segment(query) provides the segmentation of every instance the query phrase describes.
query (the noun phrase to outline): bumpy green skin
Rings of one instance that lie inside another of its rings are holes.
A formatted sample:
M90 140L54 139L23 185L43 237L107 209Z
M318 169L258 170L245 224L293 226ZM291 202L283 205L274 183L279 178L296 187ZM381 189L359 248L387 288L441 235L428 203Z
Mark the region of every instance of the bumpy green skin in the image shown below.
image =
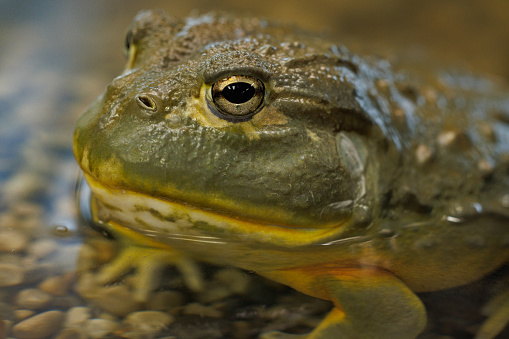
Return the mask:
M150 11L138 14L130 30L136 51L127 70L110 84L105 92L78 121L73 152L86 174L103 185L175 202L227 216L276 228L331 229L332 236L322 245L311 242L305 246L274 245L269 238L253 240L243 236L243 246L233 245L231 250L198 245L181 247L220 263L231 264L261 272L300 266L342 262L344 267L370 265L392 272L414 291L434 290L463 284L478 278L506 262L509 256L509 91L492 81L470 75L425 69L421 65L356 56L345 49L313 35L258 19L244 19L212 14L183 21L170 18L163 13ZM256 76L264 81L267 90L264 108L248 122L228 122L212 117L201 97L205 87L226 76L239 74ZM158 107L155 112L141 109L135 97L143 93L152 95ZM212 235L227 241L231 235L226 231ZM178 248L178 242L167 241Z

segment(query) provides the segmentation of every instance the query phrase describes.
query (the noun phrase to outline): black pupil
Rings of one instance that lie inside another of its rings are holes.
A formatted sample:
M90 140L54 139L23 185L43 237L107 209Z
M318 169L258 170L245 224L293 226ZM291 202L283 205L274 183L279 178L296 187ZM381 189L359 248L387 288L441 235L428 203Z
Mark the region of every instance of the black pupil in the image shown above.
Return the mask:
M244 103L248 101L254 96L255 92L255 88L251 84L244 82L235 82L224 87L222 91L223 97L230 102L235 104L239 104Z

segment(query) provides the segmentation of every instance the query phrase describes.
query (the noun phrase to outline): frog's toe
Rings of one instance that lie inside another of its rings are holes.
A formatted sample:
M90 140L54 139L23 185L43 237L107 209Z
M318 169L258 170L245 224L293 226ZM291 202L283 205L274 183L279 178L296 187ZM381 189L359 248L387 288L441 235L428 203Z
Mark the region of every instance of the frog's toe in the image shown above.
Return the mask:
M481 327L476 336L475 339L488 339L495 338L509 323L509 288L506 288L503 292L495 296L483 309L483 313L487 315L488 317Z
M203 282L198 265L194 261L182 256L180 253L170 248L163 248L141 247L132 245L119 252L116 258L111 262L106 264L98 274L96 278L98 283L103 284L111 283L131 270L136 268L136 274L134 279L134 293L136 300L145 301L156 287L160 285L161 273L162 269L167 266L172 265L176 266L181 273L186 286L193 291L199 291L203 289Z

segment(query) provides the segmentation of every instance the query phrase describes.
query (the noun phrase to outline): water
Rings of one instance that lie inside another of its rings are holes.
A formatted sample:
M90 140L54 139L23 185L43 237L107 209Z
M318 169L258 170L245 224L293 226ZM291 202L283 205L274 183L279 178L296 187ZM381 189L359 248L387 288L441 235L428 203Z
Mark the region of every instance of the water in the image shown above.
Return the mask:
M156 338L174 336L178 338L250 338L261 332L276 329L302 334L312 329L331 308L330 303L306 296L252 274L235 269L199 265L207 287L200 293L189 290L177 268L165 267L154 293L140 301L133 292L136 283L128 273L107 284L98 284L97 276L105 263L113 259L120 244L112 240L105 234L81 225L74 197L74 185L79 172L71 153L72 131L76 118L123 66L121 51L124 30L138 9L137 2L94 2L94 6L69 1L19 2L8 0L0 3L0 242L0 339L21 337L80 338L93 337ZM357 1L334 5L325 0L320 6L315 2L289 9L282 3L267 1L251 8L251 12L296 21L309 28L333 27L334 33L356 44L359 38L378 40L392 36L396 44L416 41L449 58L469 55L469 61L477 69L505 76L509 75L508 50L498 46L508 46L507 11L484 7L483 14L491 18L485 26L475 26L478 9L451 5L446 8L459 16L447 16L455 30L449 33L447 25L437 20L426 36L426 27L412 24L417 20L430 16L440 19L435 1L410 9L405 1ZM452 290L421 294L430 314L429 326L421 338L437 338L441 335L457 338L469 338L485 317L478 311L494 290L505 282L496 279L499 271L490 279ZM191 8L214 9L214 2L192 1L170 9L176 15L186 15ZM221 8L246 10L238 1L224 1ZM434 41L441 26L450 40ZM170 7L166 3L154 1L149 7ZM148 319L158 319L151 328L147 328ZM466 34L471 39L459 39L456 34ZM489 51L471 51L473 45ZM499 338L508 336L507 329ZM449 48L453 40L457 48Z

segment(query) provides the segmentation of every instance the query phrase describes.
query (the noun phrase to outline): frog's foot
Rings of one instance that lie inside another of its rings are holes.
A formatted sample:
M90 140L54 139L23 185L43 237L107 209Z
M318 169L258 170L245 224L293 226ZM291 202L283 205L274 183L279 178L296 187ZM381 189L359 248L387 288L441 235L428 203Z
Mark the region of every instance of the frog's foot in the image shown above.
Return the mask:
M507 288L497 295L487 304L483 308L483 313L488 316L487 320L483 324L476 335L475 339L491 339L496 337L499 333L503 331L505 327L509 324L509 288Z
M108 229L119 240L118 252L113 260L104 264L95 277L95 281L99 284L104 285L115 281L135 268L136 272L133 281L133 286L135 299L139 301L146 301L150 295L160 284L162 276L161 273L166 266L175 266L180 272L186 286L193 291L197 292L202 290L204 285L199 266L192 260L170 246L152 240L134 231L125 228L114 223L108 223Z
M321 323L310 333L306 335L293 335L276 332L263 333L260 338L269 339L304 338L309 339L344 338L351 339L372 339L415 338L424 328L426 324L426 316L424 307L416 295L400 280L391 273L375 268L343 268L330 265L326 265L265 272L261 273L266 277L281 282L309 295L319 298L332 301L335 306Z
M127 272L134 268L136 269L136 275L134 281L134 295L136 300L141 301L146 301L151 293L160 285L161 274L160 273L164 267L174 264L181 273L185 283L188 288L194 291L201 291L203 288L203 283L199 268L194 261L184 257L178 252L170 248L161 249L163 248L139 247L131 244L129 248L121 249L114 260L104 266L96 277L96 281L100 284L105 284L110 283L116 280Z

